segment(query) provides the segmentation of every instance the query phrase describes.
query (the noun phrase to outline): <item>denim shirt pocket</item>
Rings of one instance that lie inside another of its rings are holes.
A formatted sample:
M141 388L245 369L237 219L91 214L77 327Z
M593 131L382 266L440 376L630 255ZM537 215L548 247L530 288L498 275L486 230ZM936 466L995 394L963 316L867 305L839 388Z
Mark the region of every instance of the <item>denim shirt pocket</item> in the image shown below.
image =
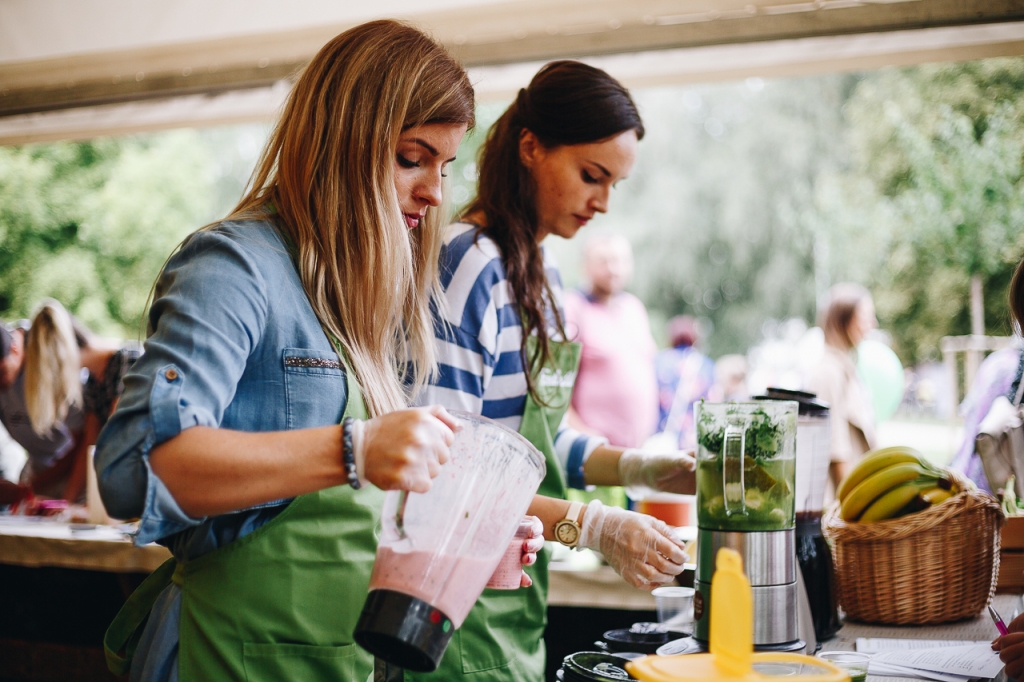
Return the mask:
M347 391L344 370L337 354L330 351L299 348L284 348L282 357L286 400L286 424L288 429L307 428L338 424L344 411Z

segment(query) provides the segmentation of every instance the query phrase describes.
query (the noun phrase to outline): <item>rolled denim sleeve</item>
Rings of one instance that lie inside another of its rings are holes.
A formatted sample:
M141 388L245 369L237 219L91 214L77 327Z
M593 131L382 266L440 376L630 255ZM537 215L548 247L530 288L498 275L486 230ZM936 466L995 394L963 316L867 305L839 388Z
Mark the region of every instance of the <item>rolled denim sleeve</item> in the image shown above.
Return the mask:
M148 463L153 448L193 426L220 427L225 410L232 400L250 354L257 345L267 317L267 287L258 267L238 237L213 230L195 233L168 262L158 280L148 320L150 330L142 357L124 377L125 389L116 409L97 441L96 462L100 492L109 514L119 518L140 517L137 545L158 540L205 521L187 516Z

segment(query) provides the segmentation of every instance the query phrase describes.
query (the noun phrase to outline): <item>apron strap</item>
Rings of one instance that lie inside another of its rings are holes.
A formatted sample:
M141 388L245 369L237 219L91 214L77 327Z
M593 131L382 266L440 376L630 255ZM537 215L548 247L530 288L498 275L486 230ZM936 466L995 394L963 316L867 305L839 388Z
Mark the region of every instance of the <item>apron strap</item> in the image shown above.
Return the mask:
M170 584L177 565L176 559L170 558L148 576L127 600L106 631L103 642L107 664L110 671L119 677L129 672L134 654L140 640L150 613L159 594Z

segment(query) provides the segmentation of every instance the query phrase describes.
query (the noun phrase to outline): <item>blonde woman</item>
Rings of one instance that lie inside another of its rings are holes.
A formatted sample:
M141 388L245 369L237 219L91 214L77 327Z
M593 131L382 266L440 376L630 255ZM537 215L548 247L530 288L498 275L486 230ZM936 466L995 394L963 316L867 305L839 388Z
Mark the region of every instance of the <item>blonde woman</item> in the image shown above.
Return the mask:
M125 379L126 390L99 443L97 465L103 498L111 515L140 518L136 543L162 542L175 556L142 586L108 630L106 644L112 669L136 680L366 680L373 660L351 640L373 564L382 489L427 490L448 456L456 421L440 406L409 409L397 369L410 357L414 384L422 384L435 367L429 298L438 288L444 174L474 116L473 90L464 71L440 46L413 27L380 20L348 30L325 45L300 75L254 174L251 189L227 220L193 234L168 261L156 284L144 356Z
M33 431L44 439L68 419L69 414L82 413L82 427L77 431L75 446L67 455L52 462L29 460L22 477L36 493L60 497L72 502L79 502L84 498L88 447L94 444L100 431L107 421L123 388L123 375L139 356L138 349L98 338L82 325L77 323L58 301L46 298L35 313L25 345L24 366L24 392L27 411ZM83 369L86 375L84 386L82 380Z

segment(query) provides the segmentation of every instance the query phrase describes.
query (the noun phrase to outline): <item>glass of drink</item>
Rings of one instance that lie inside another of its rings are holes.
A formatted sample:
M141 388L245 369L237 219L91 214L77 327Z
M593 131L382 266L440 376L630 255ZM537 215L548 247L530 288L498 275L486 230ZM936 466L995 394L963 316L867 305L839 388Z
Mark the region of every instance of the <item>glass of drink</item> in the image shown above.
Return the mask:
M865 682L868 672L870 657L868 654L846 651L819 652L818 657L846 671L851 676L851 682Z

